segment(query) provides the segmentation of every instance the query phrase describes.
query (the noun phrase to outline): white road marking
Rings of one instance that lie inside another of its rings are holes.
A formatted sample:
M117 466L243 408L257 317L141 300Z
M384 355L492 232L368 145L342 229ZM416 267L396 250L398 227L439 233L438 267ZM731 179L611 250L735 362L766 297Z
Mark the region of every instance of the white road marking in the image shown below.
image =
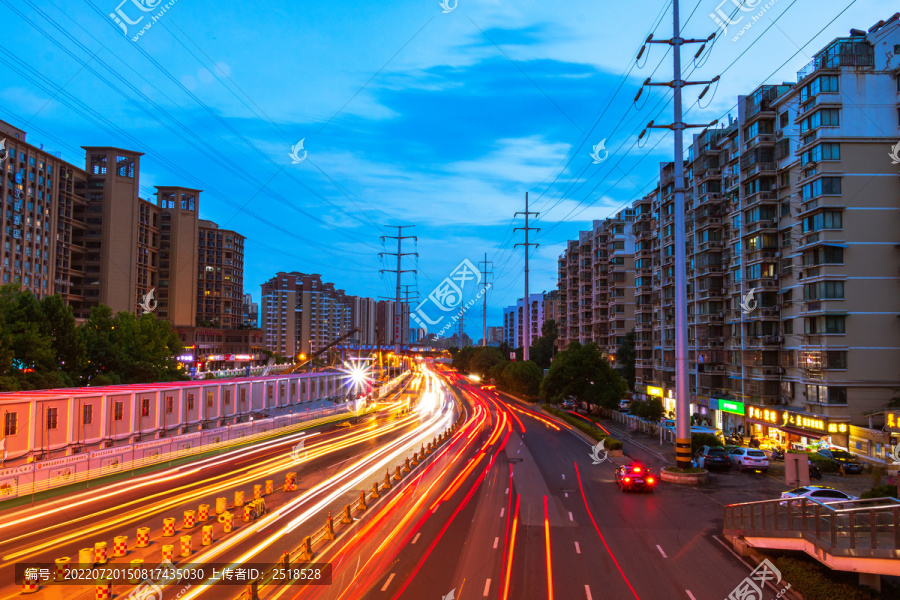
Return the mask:
M487 597L489 592L490 587L491 579L487 579L485 585L483 593L483 597Z
M657 548L663 557L663 558L667 558L667 556L663 550L660 545L656 545Z
M493 545L493 549L497 549L499 540L499 537L495 537L495 539Z
M565 474L562 474L562 479L565 480Z
M509 488L506 488L505 494L508 495L509 493Z
M517 449L517 454L519 454L520 453L520 449Z
M394 573L391 573L389 577L384 585L381 589L382 592L386 591L386 590L391 582L395 575Z
M570 521L574 521L572 512L570 511L568 512Z
M505 513L505 508L502 508L501 511L500 516L501 518L504 517Z
M577 554L581 554L581 552L579 542L576 541L575 544L576 552Z
M588 585L585 585L585 591L587 600L592 600L592 597L590 589Z
M568 493L564 493L564 495L567 499L568 497Z
M691 600L696 600L692 593L691 594L690 590L685 590L687 594Z
M412 541L411 544L415 544L421 535L421 532L419 532Z

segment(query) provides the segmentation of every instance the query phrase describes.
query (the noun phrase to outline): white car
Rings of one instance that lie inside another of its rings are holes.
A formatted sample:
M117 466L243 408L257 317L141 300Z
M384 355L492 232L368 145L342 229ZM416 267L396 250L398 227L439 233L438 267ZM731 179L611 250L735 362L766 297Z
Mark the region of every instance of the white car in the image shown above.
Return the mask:
M824 503L837 502L860 499L858 497L850 495L837 489L825 486L809 485L808 486L796 488L782 493L780 498L785 499L806 497ZM781 505L786 505L786 502L782 502Z
M729 453L729 460L731 464L737 466L739 471L746 469L759 470L763 472L767 472L769 464L766 454L760 450L751 448L736 448Z

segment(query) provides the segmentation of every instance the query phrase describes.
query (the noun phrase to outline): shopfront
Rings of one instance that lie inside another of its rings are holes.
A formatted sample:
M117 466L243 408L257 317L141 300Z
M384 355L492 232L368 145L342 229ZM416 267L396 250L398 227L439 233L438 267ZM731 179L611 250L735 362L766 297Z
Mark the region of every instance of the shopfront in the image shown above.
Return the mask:
M835 446L847 448L849 441L849 423L829 419L825 416L797 411L775 409L750 405L746 407L747 433L758 438L763 443L777 444L789 449L799 450Z
M734 400L709 398L709 408L714 411L716 427L724 432L729 433L734 431L739 427L744 425L745 408L743 402Z

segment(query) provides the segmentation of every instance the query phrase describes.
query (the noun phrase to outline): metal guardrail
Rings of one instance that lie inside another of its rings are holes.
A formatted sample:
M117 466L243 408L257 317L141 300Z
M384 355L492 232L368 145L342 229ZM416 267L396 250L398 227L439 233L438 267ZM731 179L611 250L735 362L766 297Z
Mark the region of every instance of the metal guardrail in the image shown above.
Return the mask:
M617 422L626 425L631 431L639 431L651 436L660 436L660 424L653 423L632 415L627 415L615 410L601 408L601 412L603 416ZM675 431L666 428L662 428L662 436L664 441L675 444Z
M755 537L800 538L810 541L818 548L834 555L846 555L864 558L900 558L900 500L893 498L867 499L824 503L803 497L799 498L768 500L729 505L724 508L724 534Z

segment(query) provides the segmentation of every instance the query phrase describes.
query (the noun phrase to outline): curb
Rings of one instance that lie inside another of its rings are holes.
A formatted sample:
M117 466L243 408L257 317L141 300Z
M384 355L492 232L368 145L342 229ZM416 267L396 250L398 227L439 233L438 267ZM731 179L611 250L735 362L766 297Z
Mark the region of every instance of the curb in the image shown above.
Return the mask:
M671 473L664 468L660 470L660 478L664 481L671 483L690 485L706 484L709 480L708 475L708 471L704 470L698 473Z

